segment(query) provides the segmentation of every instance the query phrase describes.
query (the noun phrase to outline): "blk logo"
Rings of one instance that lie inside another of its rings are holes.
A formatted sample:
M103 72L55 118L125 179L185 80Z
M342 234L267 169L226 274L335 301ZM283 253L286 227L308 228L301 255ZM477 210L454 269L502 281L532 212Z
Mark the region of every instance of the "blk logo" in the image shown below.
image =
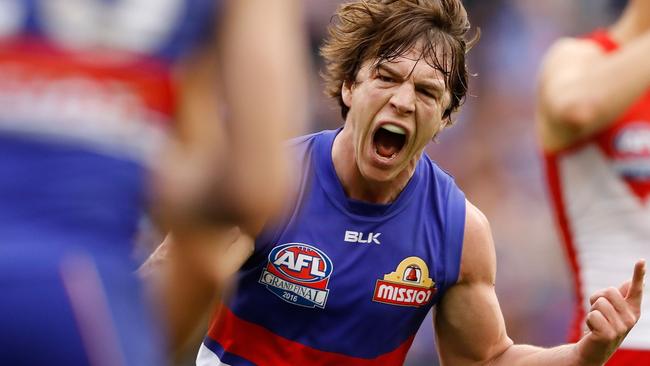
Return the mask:
M369 243L380 244L378 238L382 233L375 233L369 232L367 235L361 232L351 231L345 231L344 241L354 243Z

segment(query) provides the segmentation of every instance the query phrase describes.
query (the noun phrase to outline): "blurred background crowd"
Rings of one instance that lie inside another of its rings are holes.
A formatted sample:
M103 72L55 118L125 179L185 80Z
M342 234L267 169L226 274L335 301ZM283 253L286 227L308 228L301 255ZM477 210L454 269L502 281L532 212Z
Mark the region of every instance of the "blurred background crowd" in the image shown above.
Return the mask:
M562 36L576 36L610 24L620 12L625 1L607 0L490 0L464 0L472 25L481 29L481 39L469 55L469 69L474 75L470 81L470 93L462 110L455 118L455 125L441 134L436 143L431 143L426 152L455 178L470 200L487 215L493 230L498 260L497 291L510 335L515 342L549 346L564 343L572 308L572 282L551 214L541 163L541 155L535 135L534 102L537 73L544 53L553 41ZM318 72L323 67L318 51L331 16L341 0L305 0L314 68L311 95L311 119L306 132L335 128L342 125L338 107L324 96ZM431 360L436 359L430 318L422 326L407 359L406 366L431 365Z

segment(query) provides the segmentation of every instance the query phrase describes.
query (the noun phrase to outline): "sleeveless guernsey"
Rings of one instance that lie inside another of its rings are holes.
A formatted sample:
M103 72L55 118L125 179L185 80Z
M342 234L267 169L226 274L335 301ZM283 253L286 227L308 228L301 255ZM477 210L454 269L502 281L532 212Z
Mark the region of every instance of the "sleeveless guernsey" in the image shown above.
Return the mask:
M257 239L254 253L238 273L235 294L217 311L197 357L198 366L232 365L401 365L416 333L427 312L439 301L449 287L456 283L458 277L465 219L465 198L452 179L425 155L420 160L413 176L396 201L387 205L365 203L347 198L335 172L331 156L332 144L338 131L326 131L294 140L293 149L302 170L296 178L299 188L297 202L281 222L269 225Z

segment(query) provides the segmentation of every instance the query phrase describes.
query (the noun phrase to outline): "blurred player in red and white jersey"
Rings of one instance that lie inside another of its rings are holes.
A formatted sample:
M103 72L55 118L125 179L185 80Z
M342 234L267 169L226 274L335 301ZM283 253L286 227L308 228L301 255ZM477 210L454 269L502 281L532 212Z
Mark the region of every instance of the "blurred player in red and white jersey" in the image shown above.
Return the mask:
M650 0L630 0L618 21L609 28L597 30L584 37L559 40L550 50L542 67L538 99L538 128L545 156L549 186L557 220L567 251L570 266L573 271L576 294L576 311L570 338L575 341L582 335L585 316L589 320L593 309L598 306L588 295L610 283L626 279L628 262L650 257L650 61ZM607 365L650 365L650 317L644 316L639 320ZM650 301L642 304L642 314L650 312Z
M151 202L164 223L180 230L199 222L234 222L246 228L273 209L281 195L284 176L280 143L288 136L287 127L303 118L294 105L302 97L302 49L300 45L300 3L296 1L137 0L123 1L85 0L1 0L0 5L0 292L0 365L164 365L159 330L145 301L131 255L137 222ZM219 249L219 245L203 247L188 245L174 249L166 281L161 281L172 347L181 342L192 322L193 307L206 301L206 287L215 287L212 269L203 265L204 254ZM226 233L217 236L227 242Z

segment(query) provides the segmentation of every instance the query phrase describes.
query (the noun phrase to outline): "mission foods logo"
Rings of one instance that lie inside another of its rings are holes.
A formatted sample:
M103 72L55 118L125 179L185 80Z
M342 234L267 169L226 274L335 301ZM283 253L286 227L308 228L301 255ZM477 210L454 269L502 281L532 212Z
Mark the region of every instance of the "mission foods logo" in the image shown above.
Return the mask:
M293 304L312 308L316 307L324 308L326 303L329 291L327 287L333 267L331 260L324 252L310 245L299 243L288 243L276 247L270 252L267 265L260 276L259 283L266 285L267 289L285 301Z
M429 276L429 271L425 262L421 259L417 257L408 257L400 262L396 271L385 275L383 280L377 280L373 297L373 301L394 305L419 307L427 304L431 298L436 292L435 284Z

